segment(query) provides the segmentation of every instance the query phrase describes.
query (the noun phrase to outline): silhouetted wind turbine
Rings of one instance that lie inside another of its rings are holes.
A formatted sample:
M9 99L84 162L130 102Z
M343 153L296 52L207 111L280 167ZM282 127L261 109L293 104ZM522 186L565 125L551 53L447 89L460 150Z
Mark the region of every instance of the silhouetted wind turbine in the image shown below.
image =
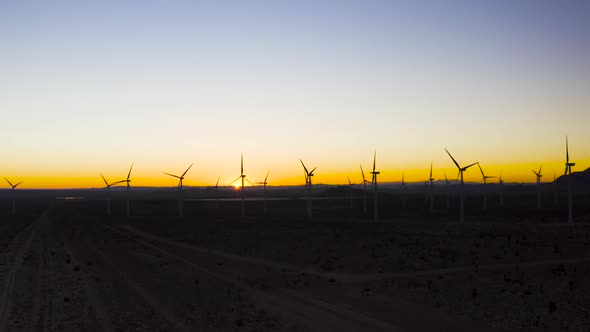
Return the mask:
M486 186L487 182L487 179L494 178L494 176L487 176L485 175L483 170L478 162L477 164L482 175L482 179L484 187L483 194L483 210L487 210L487 190Z
M572 167L575 166L575 163L569 161L569 154L568 139L566 135L566 157L565 169L564 176L565 174L568 178L568 221L571 225L573 223L572 200L573 199L572 194Z
M184 200L182 196L183 186L183 181L187 173L193 165L192 163L180 176L169 173L163 172L163 174L179 179L178 189L180 196L178 200L178 204L179 214L180 217L183 217L183 204Z
M133 167L134 164L132 163L130 168L126 179L119 181L119 183L126 183L126 216L129 217L130 215L130 207L129 192L131 188L130 184L131 180L130 178Z
M181 191L183 190L183 179L184 181L185 176L193 165L192 163L185 171L181 176L180 174L180 176L169 173L163 172L163 174L179 179L178 190Z
M307 216L309 220L312 220L312 178L314 175L314 171L318 168L316 167L314 168L310 171L309 172L302 160L300 158L300 161L303 167L305 174L306 184L308 192L306 207L307 207Z
M374 152L374 159L372 173L371 171L372 177L373 192L374 210L374 221L378 221L379 220L378 207L378 190L377 185L378 187L377 176L381 173L378 171L376 171L376 149Z
M469 168L479 163L477 162L473 163L462 168L452 156L446 148L445 149L445 150L454 163L458 169L459 174L461 183L460 190L460 222L464 224L464 175L463 173Z
M361 163L360 168L362 176L363 192L363 213L366 214L367 212L367 188L366 184L369 182L366 179L362 166L362 164Z
M271 170L268 170L264 180L263 182L259 182L256 184L262 184L264 187L264 213L266 216L267 212L267 186L268 182L267 182L270 171Z
M542 165L541 165L538 172L533 169L532 168L532 172L536 175L536 183L537 195L538 205L538 209L541 209L541 181L542 173L541 175L542 169Z
M110 201L111 200L110 195L110 187L114 186L123 182L124 181L117 181L112 183L108 183L108 182L101 172L101 177L105 184L105 189L107 192L107 216L110 216L111 214Z
M245 206L244 189L245 181L246 181L252 185L253 185L246 177L244 173L243 153L242 155L241 153L241 175L234 180L229 184L231 185L238 180L241 179L241 216L245 218Z
M25 181L21 181L15 184L12 184L5 176L4 178L8 183L10 185L12 193L13 192L15 192L17 187ZM16 201L15 197L13 197L12 204L12 216L15 216L16 214Z

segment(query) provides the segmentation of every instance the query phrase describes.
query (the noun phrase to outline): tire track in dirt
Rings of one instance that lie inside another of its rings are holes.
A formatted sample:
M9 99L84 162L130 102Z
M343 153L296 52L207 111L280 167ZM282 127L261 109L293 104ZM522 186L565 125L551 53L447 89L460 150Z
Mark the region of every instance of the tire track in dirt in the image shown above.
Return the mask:
M159 236L141 230L129 225L118 226L118 228L129 232L141 238L191 250L201 253L219 257L226 259L235 260L270 268L283 269L295 272L304 272L307 274L329 279L330 278L335 278L344 282L361 283L384 280L394 278L416 277L429 276L436 276L448 274L474 272L474 266L463 266L414 271L392 272L360 274L355 274L335 272L324 272L308 268L299 267L295 265L268 260L255 257L244 256L228 253L213 249L195 246L190 244ZM484 271L489 271L519 268L530 268L563 264L570 264L590 262L590 257L583 257L581 258L572 258L554 259L535 261L526 261L514 263L503 263L479 265L477 270Z
M0 298L0 331L6 331L8 327L10 313L12 308L16 276L24 260L25 256L30 249L33 238L37 232L40 220L47 218L47 211L45 211L39 219L33 222L17 235L11 243L9 251L12 258L12 263L8 270Z
M146 304L153 309L153 312L158 314L167 321L170 325L174 327L175 331L193 331L189 327L182 323L175 314L160 304L157 296L151 294L149 290L142 287L140 284L129 278L124 268L117 264L92 242L87 240L85 242L86 246L91 253L118 275L120 281L127 285L129 290L130 290L140 299ZM100 316L108 316L105 310L101 310Z
M283 290L262 291L226 274L220 273L204 267L192 260L169 251L153 243L137 237L128 230L102 225L112 231L125 236L129 239L169 257L182 262L203 273L237 286L245 290L262 304L269 305L276 309L280 308L282 313L287 313L296 319L311 323L313 330L340 331L359 331L363 330L378 331L402 331L403 329L387 322L372 318L361 313L351 310L323 301L310 298L305 295Z

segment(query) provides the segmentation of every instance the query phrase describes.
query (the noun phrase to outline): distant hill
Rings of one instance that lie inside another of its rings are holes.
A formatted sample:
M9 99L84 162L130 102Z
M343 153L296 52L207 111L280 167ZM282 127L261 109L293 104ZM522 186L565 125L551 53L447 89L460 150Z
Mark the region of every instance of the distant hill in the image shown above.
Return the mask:
M590 168L580 172L572 172L572 174L573 180L576 185L585 185L590 186ZM559 185L567 185L567 176L563 175L558 178L557 178L555 182Z

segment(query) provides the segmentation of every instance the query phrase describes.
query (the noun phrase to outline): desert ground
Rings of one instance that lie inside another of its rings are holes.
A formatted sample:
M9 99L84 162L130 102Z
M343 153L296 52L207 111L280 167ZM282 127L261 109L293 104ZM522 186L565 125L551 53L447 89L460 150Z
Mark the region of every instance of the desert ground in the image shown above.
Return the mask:
M261 200L246 200L246 217L240 217L240 200L206 199L190 199L190 190L184 197L184 217L177 217L177 201L167 195L145 193L130 195L131 217L125 217L125 193L112 194L110 217L105 214L105 193L84 194L85 198L44 193L22 194L17 197L17 216L11 216L10 196L2 196L0 232L0 331L589 331L590 325L590 248L590 196L578 195L575 202L576 222L568 226L565 216L565 198L560 195L556 206L550 192L545 193L546 208L537 210L535 190L518 189L506 195L506 204L500 207L496 196L490 193L488 209L482 212L480 194L468 194L466 224L456 223L456 196L437 193L433 211L428 210L424 194L417 191L401 196L394 193L380 195L381 219L377 222L362 211L362 191L341 189L316 194L313 220L306 220L304 199L270 200L268 214L264 214Z

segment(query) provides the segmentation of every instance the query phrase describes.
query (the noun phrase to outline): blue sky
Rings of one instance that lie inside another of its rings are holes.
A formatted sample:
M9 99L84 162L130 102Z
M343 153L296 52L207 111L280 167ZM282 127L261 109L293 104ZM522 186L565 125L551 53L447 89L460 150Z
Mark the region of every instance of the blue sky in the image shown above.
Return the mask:
M183 168L185 164L197 163L186 184L213 183L218 176L233 180L240 152L244 152L250 173L261 178L269 167L279 183L296 183L300 176L298 157L319 166L318 181L335 182L345 174L357 171L359 161L369 165L373 149L377 149L385 180L396 180L401 170L425 170L432 159L438 169L452 167L442 148L446 147L466 161L477 160L494 167L514 168L514 180L523 180L518 164L562 162L564 135L570 135L573 156L590 166L590 108L590 3L586 1L296 1L105 1L95 3L75 1L0 2L0 113L6 124L0 134L0 151L9 156L0 167L0 173L18 177L31 177L42 186L88 186L98 179L97 172L121 174L132 160L137 164L138 177L146 183L167 184L159 172Z

